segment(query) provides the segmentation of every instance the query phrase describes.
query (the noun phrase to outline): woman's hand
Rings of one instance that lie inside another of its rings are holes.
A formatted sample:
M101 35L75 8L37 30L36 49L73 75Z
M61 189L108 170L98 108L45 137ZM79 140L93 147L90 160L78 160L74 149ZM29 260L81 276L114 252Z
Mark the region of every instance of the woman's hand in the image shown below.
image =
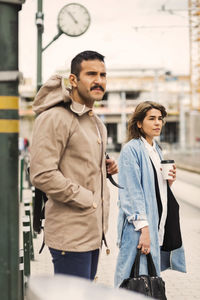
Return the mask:
M168 179L169 186L171 187L174 182L175 182L176 178L176 167L177 166L173 165L173 170L171 170L170 169L169 174L172 178L173 179Z
M141 233L138 246L136 247L139 249L141 249L141 252L146 255L150 253L150 237L149 228L150 227L146 226L142 228L141 229Z

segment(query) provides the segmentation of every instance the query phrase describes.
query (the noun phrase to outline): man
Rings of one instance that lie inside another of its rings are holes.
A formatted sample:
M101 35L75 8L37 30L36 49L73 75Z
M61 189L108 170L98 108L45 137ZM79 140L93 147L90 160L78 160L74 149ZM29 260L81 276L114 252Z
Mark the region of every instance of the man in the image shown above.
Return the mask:
M106 129L102 122L93 111L94 102L102 100L106 87L106 71L103 56L97 52L85 51L76 56L72 61L69 79L72 88L68 91L65 87L63 77L56 75L52 76L40 89L34 101L33 108L37 115L32 138L30 172L33 185L47 194L48 198L45 208L45 244L49 247L53 260L55 273L61 273L78 276L93 280L96 273L100 248L105 237L108 225L109 203L109 193L106 183L106 171L111 174L117 173L118 169L114 160L105 158L106 144Z

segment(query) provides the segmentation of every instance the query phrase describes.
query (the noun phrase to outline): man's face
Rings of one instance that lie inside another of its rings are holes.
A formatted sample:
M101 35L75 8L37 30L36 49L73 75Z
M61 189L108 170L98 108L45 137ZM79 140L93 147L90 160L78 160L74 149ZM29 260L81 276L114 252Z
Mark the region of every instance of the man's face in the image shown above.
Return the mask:
M72 85L74 86L76 91L74 95L77 99L73 99L92 108L94 101L101 101L105 93L106 87L106 71L104 62L97 60L90 60L88 61L82 61L81 66L81 70L79 76L79 78L75 77L75 85Z

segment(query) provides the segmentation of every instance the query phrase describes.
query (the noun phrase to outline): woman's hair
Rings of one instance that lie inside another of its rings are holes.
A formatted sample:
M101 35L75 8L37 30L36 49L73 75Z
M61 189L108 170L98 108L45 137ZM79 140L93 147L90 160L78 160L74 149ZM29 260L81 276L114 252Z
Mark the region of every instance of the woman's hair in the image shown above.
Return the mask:
M165 107L158 103L150 101L146 101L139 103L135 109L135 110L128 123L128 134L127 141L129 141L132 139L137 139L141 137L141 136L145 137L145 136L141 129L137 127L137 122L141 122L142 123L145 117L147 112L152 109L156 109L160 111L162 115L163 121L164 123L164 119L167 115L167 113Z

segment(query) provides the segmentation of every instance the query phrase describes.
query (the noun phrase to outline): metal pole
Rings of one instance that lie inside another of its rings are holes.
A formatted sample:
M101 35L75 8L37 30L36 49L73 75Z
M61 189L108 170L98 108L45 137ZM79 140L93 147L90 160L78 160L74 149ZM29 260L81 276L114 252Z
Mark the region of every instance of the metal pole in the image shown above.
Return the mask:
M23 187L24 171L24 159L22 155L20 158L20 202L22 202L23 198Z
M0 1L0 10L1 14L0 21L0 105L0 193L0 247L1 251L0 260L0 298L4 300L16 300L20 299L19 272L19 214L18 191L18 139L19 125L18 108L19 104L18 89L18 80L19 76L18 65L18 12L21 8L21 4L25 1Z
M31 217L31 213L30 202L31 202L29 198L25 198L27 199L24 199L24 207L25 215L28 216L29 216L30 220L30 259L34 261L34 252L33 239L32 230Z
M19 299L24 300L24 253L23 249L20 249L19 262L20 279L21 293L20 297L22 297Z
M121 117L121 129L122 143L124 143L126 138L126 96L125 92L121 92L121 106L122 110Z
M46 50L50 45L62 35L62 33L60 30L57 35L53 37L55 38L51 39L53 40L49 42L42 50L42 52Z
M183 90L183 86L181 83L181 90L180 94L178 98L179 104L179 142L181 151L183 151L185 150L186 142L186 136L185 119L185 114L184 97Z
M30 225L31 227L30 221L30 217L28 216L24 216L23 219L23 236L24 254L24 276L25 286L26 286L28 279L28 278L30 275Z
M32 208L34 211L35 203L35 187L33 186L31 187L32 193ZM36 238L37 236L36 232L33 230L33 238Z
M43 0L38 0L38 4L36 16L37 35L37 91L39 90L42 85L42 36L44 29L43 21L44 17L43 10Z
M193 75L193 56L192 58L193 52L193 47L192 38L193 40L192 33L192 14L191 10L192 6L192 1L190 0L188 0L188 10L189 28L189 43L190 61L190 65L189 63L190 69L190 108L192 111L193 107L193 100L194 92Z

